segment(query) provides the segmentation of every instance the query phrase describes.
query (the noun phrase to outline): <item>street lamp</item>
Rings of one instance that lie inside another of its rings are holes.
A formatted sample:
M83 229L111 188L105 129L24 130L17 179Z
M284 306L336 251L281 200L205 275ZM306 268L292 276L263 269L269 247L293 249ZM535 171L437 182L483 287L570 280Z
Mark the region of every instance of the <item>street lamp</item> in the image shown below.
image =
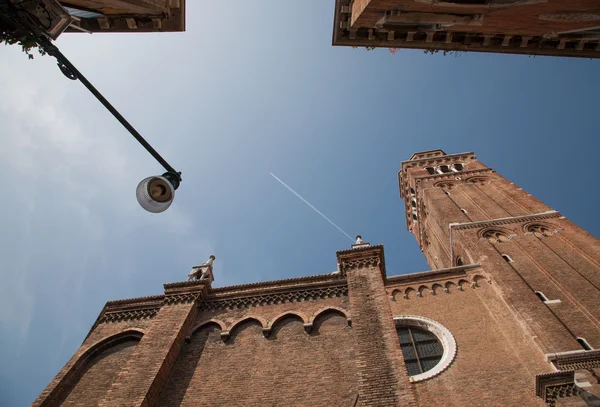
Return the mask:
M176 174L167 172L161 176L153 176L146 178L139 183L136 190L136 196L139 204L146 210L153 213L159 213L165 211L171 204L174 198L175 189L176 189L175 185L179 186L179 180Z
M136 190L136 196L139 204L146 210L153 213L159 213L168 209L174 199L175 191L179 186L182 180L181 173L175 170L108 101L77 69L60 51L51 41L48 33L42 28L36 15L24 8L20 8L12 3L0 0L3 4L3 11L9 10L2 17L9 19L12 24L29 32L32 37L46 53L56 58L58 66L63 74L71 80L79 80L130 133L163 167L167 171L161 176L153 176L146 178L139 183Z

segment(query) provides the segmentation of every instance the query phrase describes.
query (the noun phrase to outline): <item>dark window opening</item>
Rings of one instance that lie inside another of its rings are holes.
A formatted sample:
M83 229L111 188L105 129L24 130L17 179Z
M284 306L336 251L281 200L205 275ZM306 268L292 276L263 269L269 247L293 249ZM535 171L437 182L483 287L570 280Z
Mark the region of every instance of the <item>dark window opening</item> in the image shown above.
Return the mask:
M544 302L548 301L548 299L543 292L539 291L535 291L535 293L542 302Z
M440 361L443 355L443 347L435 335L423 329L411 327L398 327L397 332L408 373L411 377L428 371L434 368Z
M416 194L414 189L411 187L410 189L410 193L411 195L415 195Z
M455 163L454 162L453 167L456 171L462 171L464 168L463 164L459 163Z
M462 257L458 256L456 260L456 266L460 266L464 265L464 261L463 261Z
M441 173L447 173L451 172L451 171L448 165L440 165L438 168Z
M435 173L435 171L433 167L425 167L425 169L430 175L434 175Z
M593 349L589 343L584 338L578 337L577 340L580 345L581 345L584 350L593 350Z
M510 258L510 256L503 254L502 255L502 256L505 261L509 263L513 262L512 258Z

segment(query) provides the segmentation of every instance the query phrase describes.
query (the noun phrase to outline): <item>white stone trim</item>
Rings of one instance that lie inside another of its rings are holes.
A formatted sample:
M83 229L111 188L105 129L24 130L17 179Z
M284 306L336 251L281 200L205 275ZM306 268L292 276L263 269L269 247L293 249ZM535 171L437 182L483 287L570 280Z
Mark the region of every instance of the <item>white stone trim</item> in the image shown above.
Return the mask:
M457 350L456 342L453 336L449 330L441 324L428 318L420 316L406 315L393 317L396 327L416 327L426 330L434 335L441 342L443 349L443 354L439 363L432 369L426 372L413 376L409 376L410 382L417 382L429 379L441 373L448 368L456 356Z

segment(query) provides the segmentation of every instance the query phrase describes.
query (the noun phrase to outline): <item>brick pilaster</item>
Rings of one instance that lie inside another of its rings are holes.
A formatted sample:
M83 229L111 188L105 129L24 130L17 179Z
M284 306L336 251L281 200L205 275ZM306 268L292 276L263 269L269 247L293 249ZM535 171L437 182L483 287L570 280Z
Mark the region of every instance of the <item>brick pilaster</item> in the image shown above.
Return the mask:
M168 381L171 372L184 341L196 317L197 299L205 295L206 287L203 283L178 283L165 285L165 303L154 319L127 362L126 366L119 373L107 393L98 405L100 407L155 407L160 399L160 394Z
M355 343L359 400L356 406L396 406L409 407L416 406L412 387L407 374L399 344L390 306L384 289L385 268L383 246L372 246L365 244L350 250L337 252L338 261L342 272L347 275L349 302L352 317L352 323L355 339Z

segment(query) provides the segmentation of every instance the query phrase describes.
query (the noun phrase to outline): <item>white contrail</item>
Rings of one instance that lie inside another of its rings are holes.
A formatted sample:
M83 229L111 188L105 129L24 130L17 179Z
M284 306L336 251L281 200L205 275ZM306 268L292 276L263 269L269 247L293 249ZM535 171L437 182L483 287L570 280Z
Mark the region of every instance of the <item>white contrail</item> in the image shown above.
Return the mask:
M283 181L276 176L272 172L268 173L272 176L291 192L311 208L338 230L346 236L352 241L354 242L354 239L338 226L335 223L322 213L305 199L292 188Z

